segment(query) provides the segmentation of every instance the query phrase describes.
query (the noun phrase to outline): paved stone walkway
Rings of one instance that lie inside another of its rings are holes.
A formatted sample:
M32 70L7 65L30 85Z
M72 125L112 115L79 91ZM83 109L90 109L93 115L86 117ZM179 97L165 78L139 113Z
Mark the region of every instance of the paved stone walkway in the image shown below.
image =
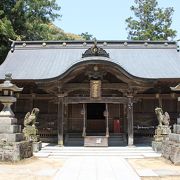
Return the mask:
M137 180L141 179L139 177L125 159L121 158L122 157L102 156L80 156L78 157L73 157L69 158L63 167L57 172L55 177L54 180L118 180L122 179L127 180Z

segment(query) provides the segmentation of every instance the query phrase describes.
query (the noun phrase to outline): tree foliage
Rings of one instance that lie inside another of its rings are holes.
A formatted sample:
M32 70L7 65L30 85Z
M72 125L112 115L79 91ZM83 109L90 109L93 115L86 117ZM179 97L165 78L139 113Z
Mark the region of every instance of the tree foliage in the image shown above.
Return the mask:
M93 35L88 33L89 32L84 32L86 33L81 33L81 35L79 36L81 36L86 40L92 40L93 39Z
M10 42L9 41L9 37L10 39L19 40L41 40L45 38L46 36L44 30L47 29L48 24L53 21L60 16L58 12L61 8L56 4L56 0L1 0L0 7L0 61L1 63L4 59L9 49ZM45 31L48 32L50 31Z
M61 8L57 5L56 0L1 0L0 7L0 65L5 58L5 57L9 49L10 43L9 39L18 40L65 40L84 39L82 36L69 33L66 33L61 29L55 26L53 23L54 20L62 17L59 13Z
M134 0L135 5L131 6L131 11L133 11L135 18L131 17L130 17L126 19L128 34L128 39L139 40L166 40L169 38L173 39L176 35L176 31L170 28L172 23L172 17L174 10L172 7L164 8L160 8L159 9L157 0Z

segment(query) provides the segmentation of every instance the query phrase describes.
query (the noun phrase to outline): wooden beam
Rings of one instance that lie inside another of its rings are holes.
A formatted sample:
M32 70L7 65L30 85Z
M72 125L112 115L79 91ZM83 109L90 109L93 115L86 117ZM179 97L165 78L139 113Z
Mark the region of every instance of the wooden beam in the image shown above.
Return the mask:
M90 88L90 84L88 83L66 83L68 84L64 84L63 89L69 89L73 90L84 89L88 89ZM117 89L117 90L121 88L128 88L128 85L124 83L102 83L102 89Z
M157 93L155 94L136 94L136 96L135 97L143 99L159 99L157 97ZM164 99L170 99L179 97L179 95L175 93L171 93L167 94L158 94L158 96Z
M112 103L123 104L127 104L128 100L126 97L103 97L99 100L100 99L92 99L89 97L65 97L64 99L64 103L67 104L73 104L88 103Z

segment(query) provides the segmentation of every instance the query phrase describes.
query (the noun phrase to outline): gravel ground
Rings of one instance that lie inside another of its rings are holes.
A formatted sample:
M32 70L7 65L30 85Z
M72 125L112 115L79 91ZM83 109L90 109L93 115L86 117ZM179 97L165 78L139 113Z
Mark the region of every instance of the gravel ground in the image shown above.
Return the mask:
M159 158L154 158L136 159L128 159L128 161L130 164L135 170L142 180L180 180L180 166L176 166L169 161L161 157Z
M57 172L63 165L66 160L64 159L53 159L43 158L39 159L34 157L27 159L21 161L17 163L0 163L0 180L49 180L53 179L53 178Z
M5 163L1 162L0 165L0 180L50 180L54 178L56 174L63 166L67 159L67 158L56 159L46 158L39 158L31 157L33 158L26 159L21 161L17 163ZM143 180L180 180L180 166L176 166L171 163L170 161L166 160L163 158L145 158L143 159L128 159L128 162L134 169L141 178Z

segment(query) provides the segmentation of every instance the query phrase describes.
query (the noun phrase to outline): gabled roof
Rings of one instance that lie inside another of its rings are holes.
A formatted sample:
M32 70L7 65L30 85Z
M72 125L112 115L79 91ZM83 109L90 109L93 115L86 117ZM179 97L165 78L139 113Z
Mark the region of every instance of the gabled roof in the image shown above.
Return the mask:
M59 77L73 66L78 63L82 63L87 61L96 60L108 62L111 62L117 66L118 66L131 75L139 78L152 79L175 78L180 78L180 52L177 51L177 46L175 42L165 41L161 42L143 41L98 41L97 46L103 49L109 54L109 58L105 57L95 56L82 58L82 54L84 54L86 50L92 47L94 43L93 41L89 41L85 42L81 41L50 41L44 42L40 41L24 42L21 41L12 43L12 48L3 64L0 67L0 79L4 79L4 75L8 73L12 73L13 79L22 80L42 80L54 78Z

